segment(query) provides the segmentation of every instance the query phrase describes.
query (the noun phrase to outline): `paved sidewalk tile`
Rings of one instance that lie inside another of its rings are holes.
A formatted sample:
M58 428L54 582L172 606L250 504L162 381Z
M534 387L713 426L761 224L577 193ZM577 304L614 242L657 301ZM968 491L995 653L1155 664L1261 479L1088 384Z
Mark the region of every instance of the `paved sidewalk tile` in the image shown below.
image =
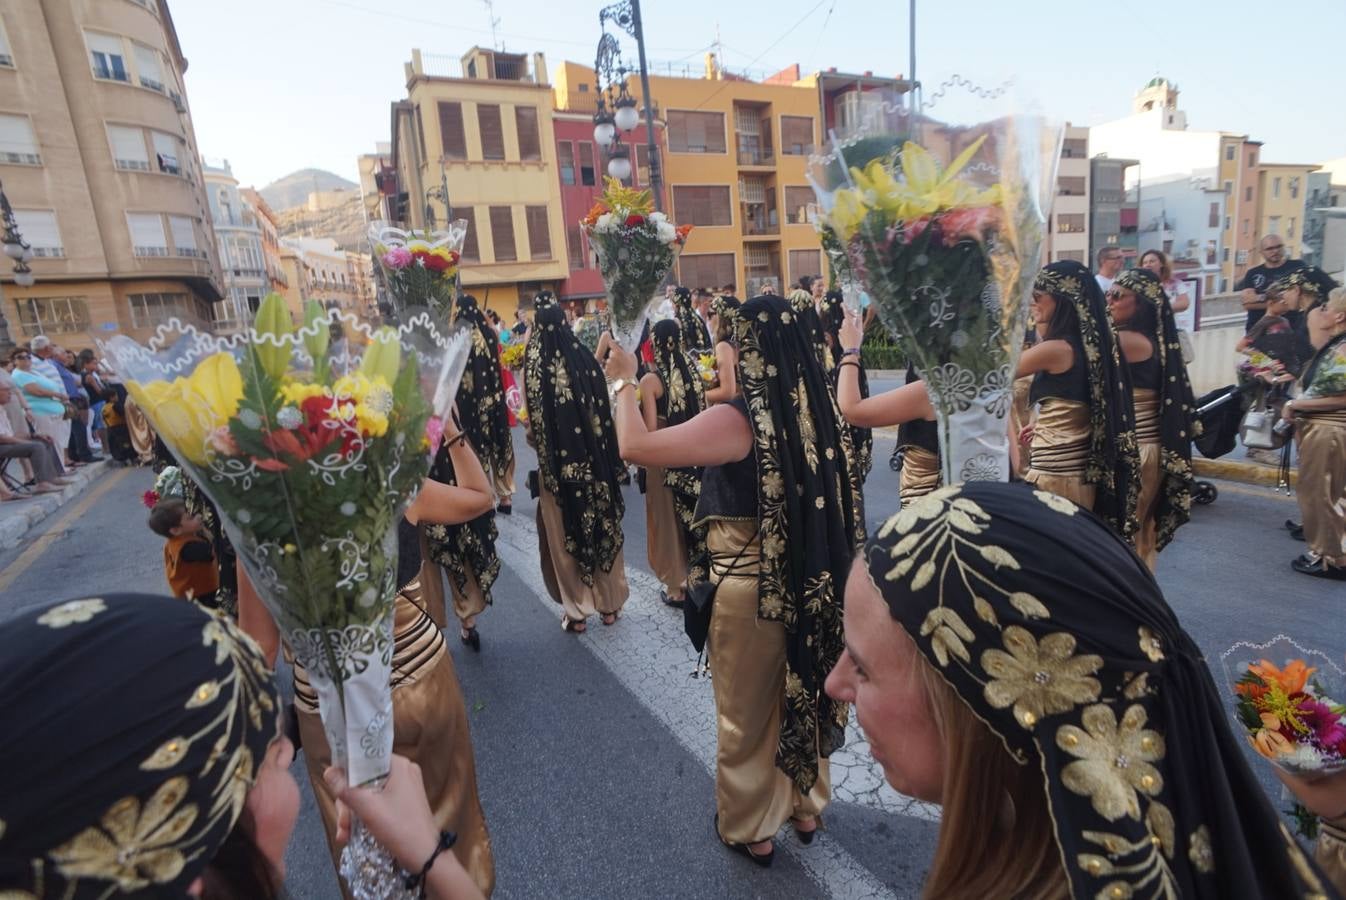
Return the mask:
M25 500L10 502L0 502L0 550L10 549L18 545L29 532L69 502L77 498L93 485L101 477L116 471L103 461L75 469L70 475L75 480L59 493L37 495Z

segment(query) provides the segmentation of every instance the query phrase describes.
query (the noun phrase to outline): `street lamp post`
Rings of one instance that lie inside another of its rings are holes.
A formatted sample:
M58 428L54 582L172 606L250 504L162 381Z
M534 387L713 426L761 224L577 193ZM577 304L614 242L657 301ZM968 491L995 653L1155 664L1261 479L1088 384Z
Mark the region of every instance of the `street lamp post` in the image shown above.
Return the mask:
M598 109L595 115L595 139L601 146L612 147L618 142L618 132L630 132L640 123L634 100L627 92L626 77L633 73L621 62L619 45L613 36L605 32L600 40L595 65L596 78L598 82ZM656 209L663 210L662 175L655 132L653 105L650 93L647 61L639 0L623 0L599 10L600 28L611 20L637 42L639 70L647 133L646 142L649 161L649 178ZM622 180L629 176L633 161L625 156L614 155L609 164L609 174ZM614 82L620 83L619 92L613 103L614 109L609 113L604 102L604 81L609 92Z
M13 272L15 284L21 287L31 287L36 280L27 263L34 257L33 249L22 239L11 205L0 183L0 226L3 230L0 236L4 254L13 260ZM15 346L9 331L9 323L4 314L3 295L0 291L0 355L7 355Z

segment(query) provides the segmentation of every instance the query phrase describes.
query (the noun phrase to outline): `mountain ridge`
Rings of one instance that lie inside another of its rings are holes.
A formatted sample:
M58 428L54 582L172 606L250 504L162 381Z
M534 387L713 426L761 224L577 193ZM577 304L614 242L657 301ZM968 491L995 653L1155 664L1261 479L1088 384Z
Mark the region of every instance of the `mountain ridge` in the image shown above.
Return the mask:
M278 212L291 209L305 204L310 193L340 190L351 191L358 197L359 185L329 171L316 168L304 168L282 177L261 188L259 192L273 210Z

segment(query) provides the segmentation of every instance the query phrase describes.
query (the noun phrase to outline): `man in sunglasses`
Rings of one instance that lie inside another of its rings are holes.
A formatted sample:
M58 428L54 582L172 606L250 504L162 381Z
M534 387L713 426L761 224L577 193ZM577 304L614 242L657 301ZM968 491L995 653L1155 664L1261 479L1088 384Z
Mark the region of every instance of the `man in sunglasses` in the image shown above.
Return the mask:
M1242 306L1247 312L1245 334L1265 315L1267 305L1266 291L1279 278L1306 267L1302 260L1287 259L1284 241L1280 235L1271 234L1262 238L1259 245L1263 263L1248 270L1244 278L1235 286L1242 294Z

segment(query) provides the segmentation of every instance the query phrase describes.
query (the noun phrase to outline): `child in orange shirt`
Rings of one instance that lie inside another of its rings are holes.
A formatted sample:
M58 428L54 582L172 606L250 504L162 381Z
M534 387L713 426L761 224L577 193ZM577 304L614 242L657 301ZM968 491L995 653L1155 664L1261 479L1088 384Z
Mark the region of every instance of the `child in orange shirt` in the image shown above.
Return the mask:
M150 512L148 523L152 531L166 539L164 550L165 575L174 596L194 601L209 609L217 609L216 593L219 587L219 573L212 544L203 532L201 517L189 515L185 503L180 499L172 498L158 502Z

